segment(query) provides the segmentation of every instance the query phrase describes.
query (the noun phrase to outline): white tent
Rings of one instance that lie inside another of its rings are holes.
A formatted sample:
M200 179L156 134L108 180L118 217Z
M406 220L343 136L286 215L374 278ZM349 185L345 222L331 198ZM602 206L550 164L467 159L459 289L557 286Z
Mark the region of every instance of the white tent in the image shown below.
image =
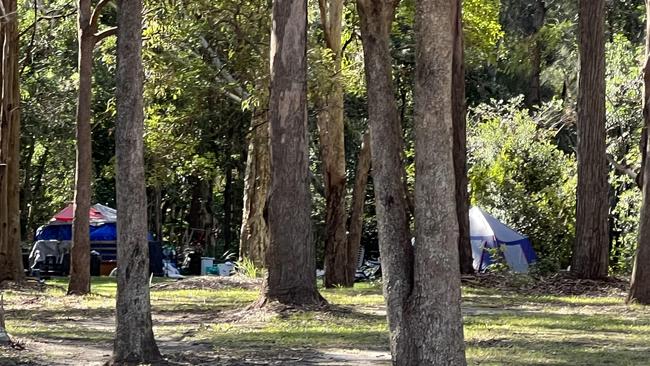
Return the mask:
M507 263L513 272L524 273L528 272L529 265L536 260L536 255L529 239L525 236L510 228L488 213L477 207L472 207L469 212L470 224L470 238L475 270L482 271L492 263L492 259L487 249L500 248Z

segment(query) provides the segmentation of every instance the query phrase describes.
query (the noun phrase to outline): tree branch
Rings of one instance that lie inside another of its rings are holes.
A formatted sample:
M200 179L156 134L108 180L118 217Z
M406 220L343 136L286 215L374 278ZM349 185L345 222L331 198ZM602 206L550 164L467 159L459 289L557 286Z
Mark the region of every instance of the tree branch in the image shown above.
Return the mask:
M100 14L103 9L108 3L112 1L113 0L100 0L99 2L94 9L91 18L90 26L91 24L92 29L97 29L98 22Z
M638 174L633 167L623 164L616 162L612 155L611 154L607 154L606 156L608 161L615 169L617 171L628 176L634 180L636 183Z
M74 10L68 13L45 16L42 16L38 17L35 21L28 26L21 32L19 34L19 38L23 36L33 28L41 21L46 20L53 20L67 17L76 14L76 10Z
M94 34L95 39L95 43L97 44L99 43L106 38L117 34L118 27L112 27L99 32Z
M212 63L219 69L219 73L224 79L228 83L235 85L235 91L238 95L240 97L240 101L249 98L250 96L248 92L242 88L235 78L225 69L223 63L220 59L218 54L210 47L209 43L204 36L200 36L199 39L203 48L207 51L212 59ZM232 98L232 94L228 96Z

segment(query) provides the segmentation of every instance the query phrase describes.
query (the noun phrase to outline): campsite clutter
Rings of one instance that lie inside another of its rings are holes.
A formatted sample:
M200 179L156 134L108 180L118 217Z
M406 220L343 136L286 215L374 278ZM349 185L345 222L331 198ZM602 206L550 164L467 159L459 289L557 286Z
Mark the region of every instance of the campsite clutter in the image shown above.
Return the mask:
M480 208L474 207L469 210L470 232L474 269L483 273L493 265L502 261L514 273L527 273L531 264L536 261L537 257L529 238L511 228ZM69 259L72 234L73 207L71 203L52 217L48 224L40 227L35 234L35 242L29 255L29 270L36 275L67 275L69 271L70 259ZM187 275L206 275L229 276L235 271L235 264L227 252L217 264L214 257L203 256L200 248L186 246L180 261L174 247L170 246L164 247L149 234L150 272L154 275L180 279ZM89 211L90 225L89 229L91 249L91 274L95 276L105 276L115 273L117 254L117 210L104 205L94 204ZM378 258L365 258L365 250L360 248L356 281L373 281L381 278L381 264Z
M70 249L72 242L72 223L74 216L74 205L70 204L54 215L48 223L38 228L35 237L35 241L27 259L30 274L37 276L60 275L69 275L70 259ZM115 272L117 261L117 210L101 204L91 205L89 212L90 225L89 229L91 252L91 276L108 276ZM234 266L231 262L215 264L213 258L209 258L209 265L203 270L200 256L194 249L187 252L180 268L176 250L169 246L163 247L149 232L148 237L149 245L150 273L156 276L164 276L172 278L184 278L183 274L194 275L215 275L226 276L230 275Z
M509 227L493 216L478 207L474 207L469 210L470 232L470 239L472 248L473 266L477 272L487 272L491 266L503 262L513 273L527 273L530 266L537 260L537 256L528 237ZM362 247L359 254L358 267L356 274L356 281L372 281L381 277L381 264L379 260L364 258L364 251ZM411 243L415 246L415 238L411 238Z

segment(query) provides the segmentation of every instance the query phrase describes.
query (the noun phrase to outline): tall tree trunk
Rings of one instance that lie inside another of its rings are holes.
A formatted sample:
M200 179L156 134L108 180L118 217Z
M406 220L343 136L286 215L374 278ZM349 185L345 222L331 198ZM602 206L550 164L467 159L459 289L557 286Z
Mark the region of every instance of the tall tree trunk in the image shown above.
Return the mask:
M30 141L26 148L22 148L26 150L26 157L23 163L23 181L20 188L20 223L21 241L30 240L30 241L34 238L28 238L29 229L28 228L28 222L29 205L31 204L33 197L32 182L33 166L32 162L35 151L35 143L34 139L30 139Z
M116 330L113 355L109 364L115 365L145 363L153 363L162 359L154 338L150 305L149 280L149 253L147 241L146 195L144 165L144 150L143 133L144 127L142 45L142 0L119 0L118 5L118 24L116 94L117 117L116 122L116 189L118 216L118 262L116 312Z
M2 0L4 11L0 25L0 59L1 63L0 74L1 85L0 126L0 281L7 280L19 281L24 278L20 240L20 207L19 203L20 187L19 183L20 135L20 98L18 74L19 38L18 32L17 5L16 0Z
M89 216L91 196L92 156L91 131L92 75L93 50L95 41L91 23L92 9L90 0L78 0L78 34L79 52L78 56L79 84L76 123L76 158L74 208L74 216L72 228L72 244L70 256L70 273L68 289L68 294L82 295L90 293L90 255Z
M46 147L39 159L37 168L37 172L34 181L34 185L30 188L32 191L32 197L38 197L39 200L42 197L43 193L42 194L43 181L45 174L50 153L49 148L50 147ZM34 202L30 202L28 210L27 221L27 227L30 232L29 235L32 239L35 231L40 223L34 223Z
M270 58L271 90L269 107L271 180L266 217L269 226L270 242L267 252L267 273L262 289L262 295L257 304L261 306L276 301L282 304L303 305L320 304L324 301L316 289L315 250L312 242L311 223L311 200L309 188L309 168L306 94L307 90L306 40L307 0L273 0Z
M408 332L414 345L414 352L399 363L403 365L466 365L462 324L458 243L458 212L456 208L457 187L455 183L455 172L453 160L454 104L455 91L458 87L454 73L458 60L455 55L458 36L460 2L444 0L417 0L415 14L416 64L414 96L415 128L415 159L416 169L415 192L415 207L414 284L407 309Z
M225 174L225 182L223 195L224 199L223 208L224 213L223 228L222 232L224 241L224 246L228 251L231 246L233 240L232 235L232 213L233 209L232 205L233 189L233 182L232 167L228 162L227 164Z
M358 261L358 256L362 234L363 224L363 218L367 184L371 165L370 138L369 131L363 134L361 148L358 155L355 179L353 190L350 217L348 227L347 245L348 251L347 256L346 275L354 282Z
M250 133L244 182L244 196L239 259L247 258L253 261L257 266L266 267L265 258L266 252L269 242L268 229L264 217L264 213L268 188L270 180L270 176L268 116L266 111L258 111L253 118Z
M0 346L5 345L11 342L11 341L6 331L5 319L4 312L4 306L3 295L1 291L0 294Z
M527 98L527 106L537 106L541 104L541 82L540 78L541 74L541 42L539 39L539 31L532 36L530 49L531 63L530 83L529 92Z
M324 283L325 287L346 286L353 286L354 278L347 275L346 267L349 251L346 238L346 176L344 134L344 94L341 76L341 70L342 46L341 42L343 11L343 0L319 0L320 16L327 47L333 52L333 68L329 85L318 86L324 89L318 97L319 111L317 120L319 135L326 205L326 221L325 265L326 269Z
M162 213L162 190L160 186L156 186L153 188L154 190L153 218L154 217L153 223L153 227L155 235L155 239L160 242L164 241L163 240L162 227L163 222Z
M460 0L455 0L454 9L456 9L454 16L454 43L452 77L452 105L453 135L453 157L455 180L456 204L457 218L459 231L458 244L460 267L461 274L470 274L474 273L472 252L470 240L469 225L469 201L467 167L466 121L464 53L464 41L462 23L462 9Z
M413 284L413 249L411 244L407 214L406 194L402 180L403 168L401 160L402 136L394 94L389 37L397 1L383 0L356 0L361 23L361 33L364 52L364 61L365 75L368 92L368 111L370 124L371 148L380 251L382 264L384 294L386 299L392 357L394 363L406 359L414 352L413 341L405 325L405 311Z
M604 0L579 0L579 42L580 64L578 96L578 142L577 147L578 171L576 225L576 241L574 247L571 270L580 278L594 279L606 277L608 272L608 190L605 131L605 75L604 22L605 4Z
M643 185L643 200L640 215L638 241L637 250L634 263L634 267L631 279L631 286L627 301L630 302L637 302L643 304L650 304L650 193L650 183L648 179L642 179ZM644 131L646 132L650 124L650 21L646 21L646 59L643 70L644 89L643 90L643 105ZM650 176L650 166L646 164L642 164L642 170L638 175L645 176ZM646 140L641 153L645 161L648 154L647 145L648 133L643 134ZM646 0L646 14L650 17L650 0Z

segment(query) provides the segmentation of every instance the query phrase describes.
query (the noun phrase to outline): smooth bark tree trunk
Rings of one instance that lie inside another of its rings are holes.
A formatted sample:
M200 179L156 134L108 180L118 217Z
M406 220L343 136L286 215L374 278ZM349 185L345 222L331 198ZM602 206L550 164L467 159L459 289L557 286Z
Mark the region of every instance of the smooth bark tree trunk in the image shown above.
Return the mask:
M415 161L416 167L415 190L415 211L414 284L407 308L407 322L414 352L398 362L403 365L466 365L462 322L458 244L458 212L456 206L457 190L453 156L454 108L456 84L454 75L458 20L460 2L444 0L417 0L415 16L416 62L414 97L415 127Z
M269 107L271 180L266 217L269 228L270 242L267 252L267 272L258 306L274 302L287 305L319 305L325 302L316 289L315 249L312 242L311 223L311 199L309 187L309 170L307 112L306 96L307 88L306 40L307 0L273 0L270 58L271 90Z
M248 258L259 267L266 267L265 258L269 242L268 228L264 216L266 197L270 181L270 174L268 116L266 111L259 111L254 115L250 132L249 142L244 183L244 197L242 221L240 240L240 248L239 259Z
M605 65L604 24L605 4L604 0L579 0L579 45L580 63L578 97L578 141L577 145L578 169L576 224L576 234L571 271L580 278L594 279L607 277L608 272L608 249L609 245L608 214L608 185L605 132Z
M348 251L347 256L346 275L354 281L355 276L358 263L358 256L362 234L366 191L371 165L370 138L369 131L363 134L361 148L358 155L355 179L353 190L351 207L348 228L347 245Z
M162 359L154 338L152 326L149 285L149 253L147 239L147 211L144 166L144 150L143 133L144 129L142 43L142 0L118 0L118 28L116 88L116 104L117 108L116 129L116 189L118 216L118 262L116 312L116 330L113 355L108 364L117 365L147 363L155 363Z
M78 0L78 41L79 45L78 54L79 85L76 121L76 164L74 206L74 216L72 228L72 243L70 257L70 273L68 289L68 294L81 295L90 293L90 258L89 213L91 204L92 154L91 131L92 77L93 52L95 41L94 31L91 24L92 8L90 0Z
M469 223L469 204L467 165L466 123L465 79L464 60L464 39L463 35L461 1L454 0L456 11L454 15L454 43L452 77L452 93L453 143L453 158L455 179L456 205L459 232L458 239L458 245L460 268L462 274L474 274L472 251L470 242Z
M16 0L2 0L5 14L1 14L3 18L0 23L0 60L1 64L0 73L1 86L0 115L0 281L7 280L19 281L24 278L20 240L20 207L19 203L20 189L19 179L20 141L20 100L18 67L19 47L18 20L16 15L17 7Z
M390 31L398 1L378 0L356 0L361 24L361 34L364 52L364 65L368 96L368 110L370 125L371 149L380 252L381 256L384 294L387 304L387 313L390 335L390 344L393 362L399 362L415 352L413 342L406 325L405 313L413 283L413 250L410 238L405 188L402 179L404 169L401 161L402 137L393 87L390 47Z
M640 215L639 226L638 242L633 271L631 279L631 285L627 300L629 302L637 302L643 304L650 304L650 187L648 179L642 179L643 185L642 191L643 199ZM644 128L646 132L650 124L650 21L646 21L646 58L643 70L643 79L644 83L643 96L643 106ZM639 175L650 176L650 166L645 163ZM645 149L640 152L647 159L648 152L647 147L647 133L645 133L646 142L644 145ZM650 0L646 0L646 14L650 17Z
M320 16L327 48L331 49L333 56L333 68L329 84L325 86L318 96L318 102L319 111L317 121L319 136L325 194L326 208L325 276L324 285L329 288L339 286L351 287L354 283L354 277L349 277L346 268L349 250L346 238L346 168L344 138L344 94L341 76L341 44L343 9L343 0L319 0Z

